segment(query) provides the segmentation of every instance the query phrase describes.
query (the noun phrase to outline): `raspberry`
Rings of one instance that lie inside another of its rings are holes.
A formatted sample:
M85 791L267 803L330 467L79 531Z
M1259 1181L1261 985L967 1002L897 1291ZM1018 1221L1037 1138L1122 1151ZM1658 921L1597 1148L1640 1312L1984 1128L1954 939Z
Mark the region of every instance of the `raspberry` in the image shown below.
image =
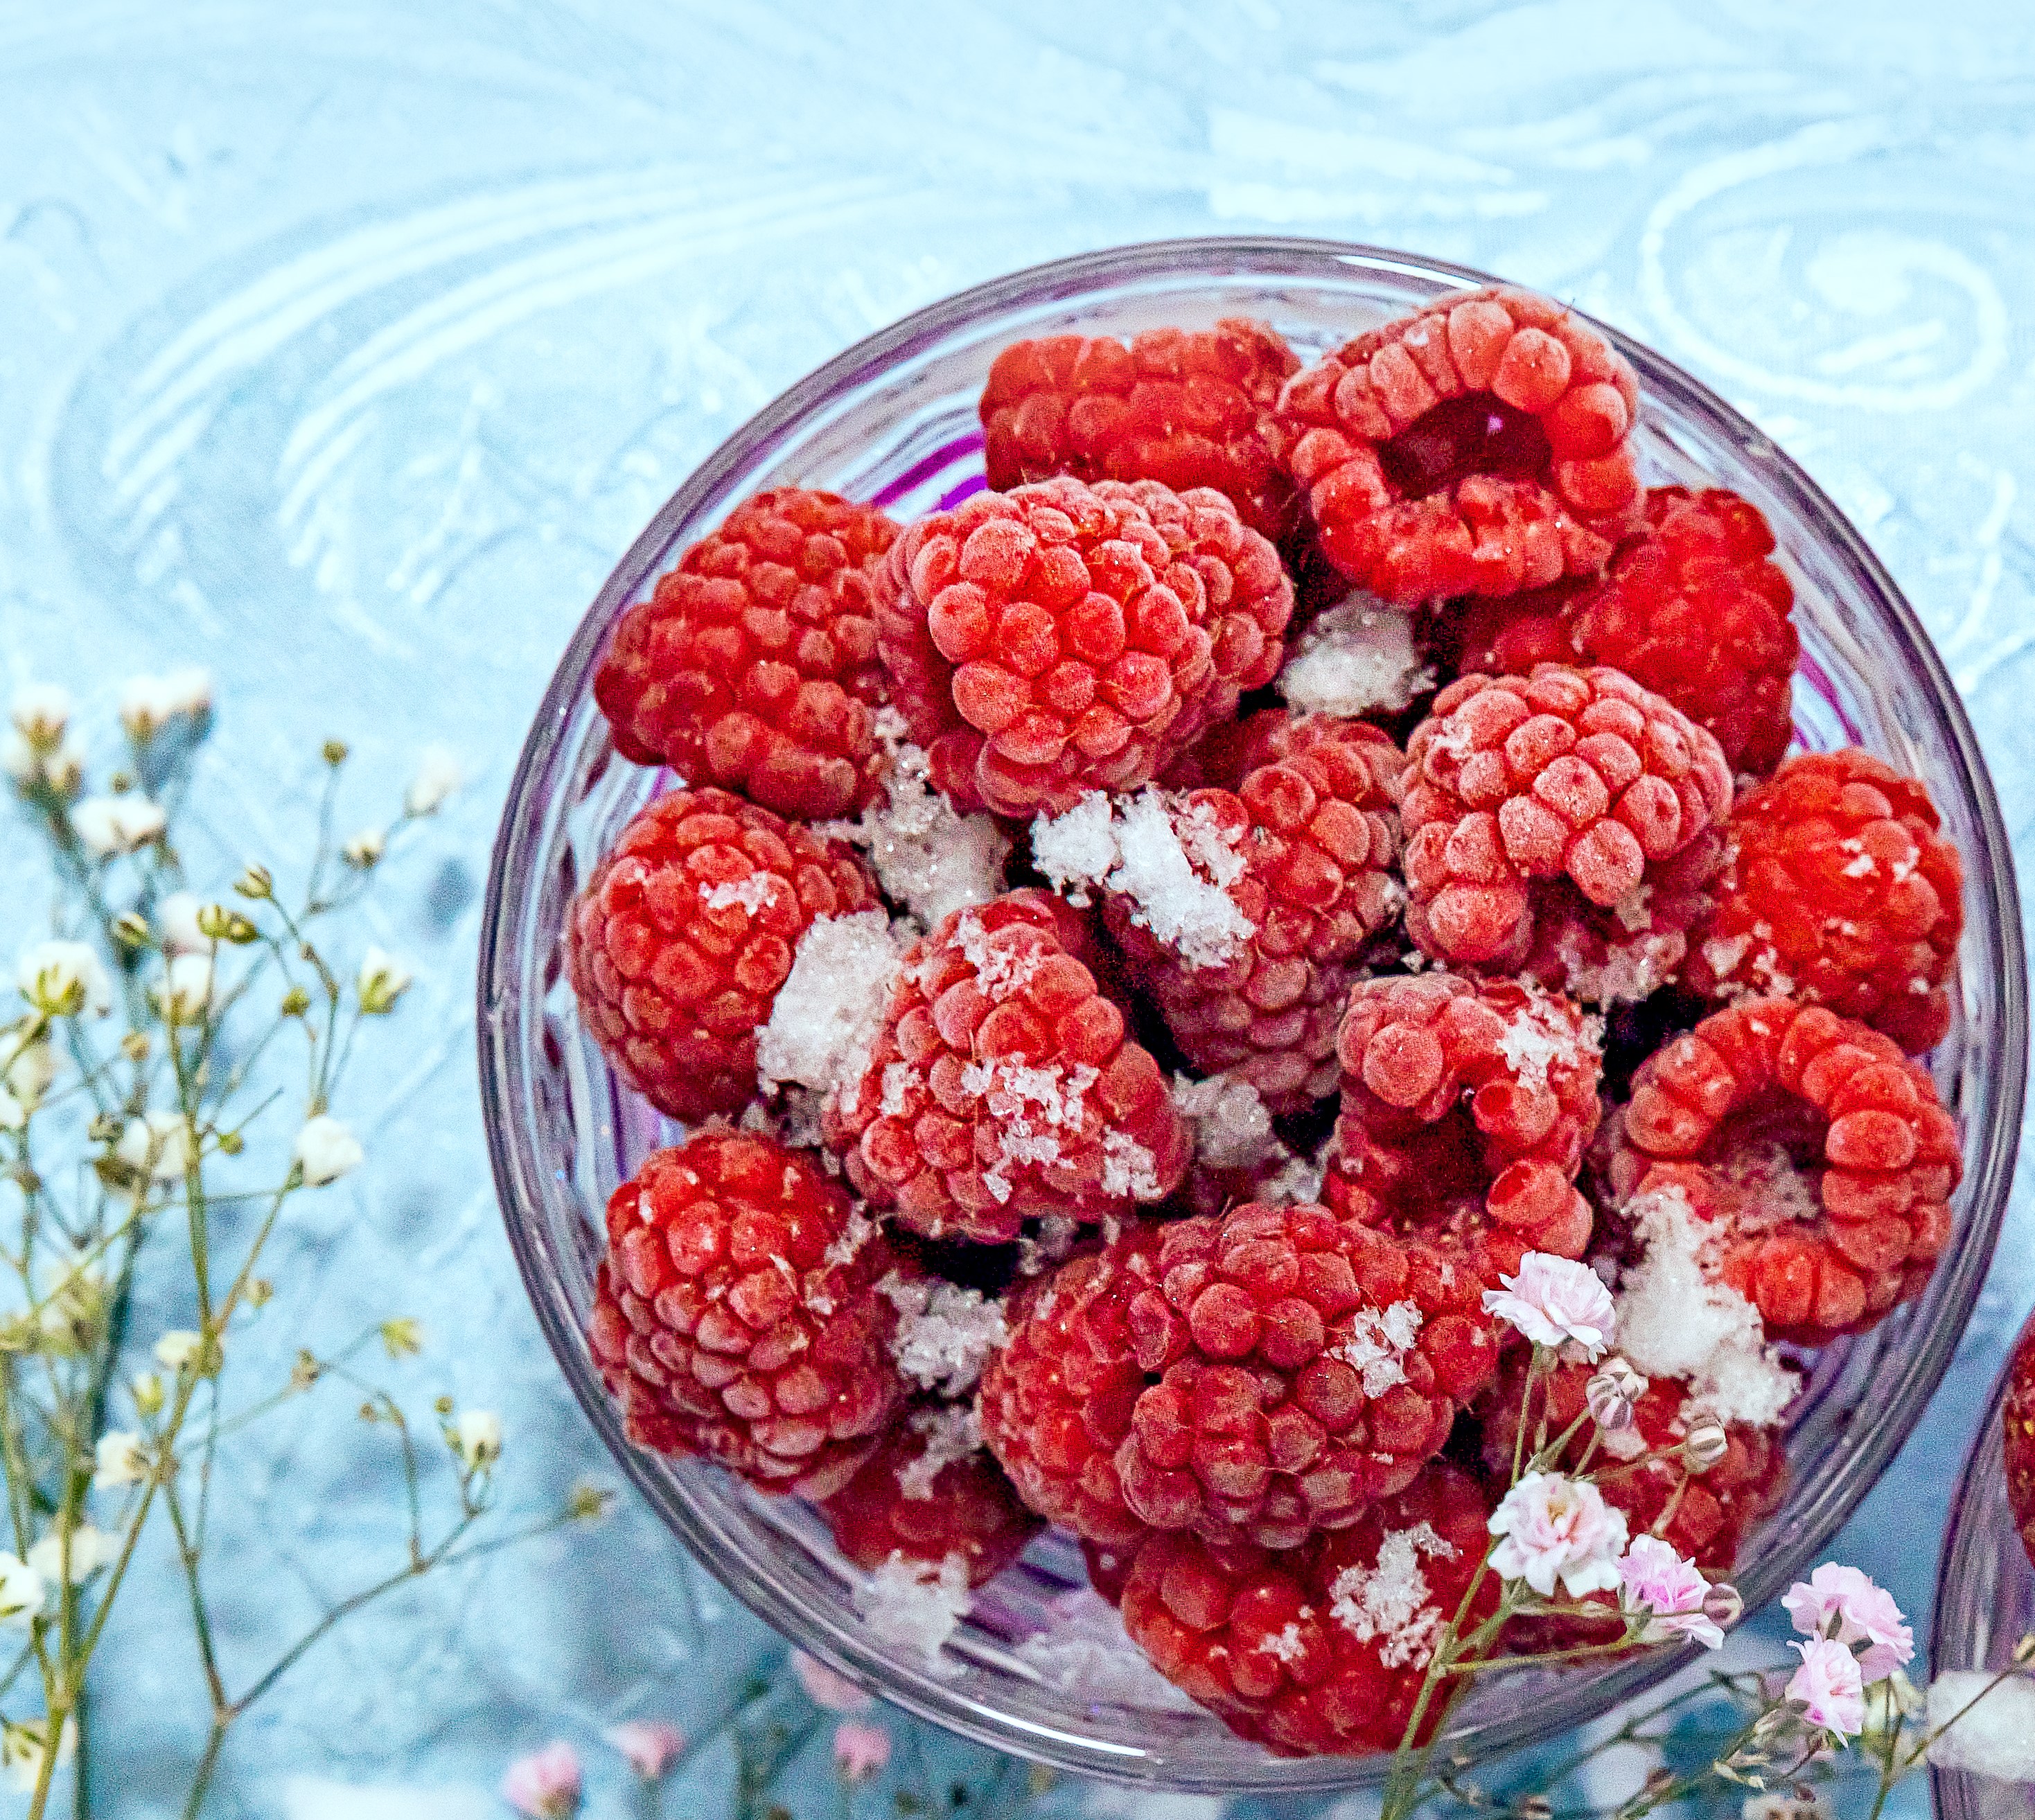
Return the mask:
M886 1246L808 1154L754 1137L708 1134L653 1154L611 1196L606 1214L609 1249L589 1332L589 1344L610 1391L622 1401L630 1438L660 1452L709 1456L765 1490L828 1497L852 1479L891 1420L903 1389L887 1349L897 1312L875 1284L892 1264Z
M1123 1013L1073 952L1079 919L1045 893L1026 889L950 916L907 953L865 1075L825 1116L827 1142L843 1155L852 1183L876 1206L895 1209L904 1225L933 1238L953 1235L994 1244L1017 1238L1023 1219L1050 1213L1091 1221L1129 1213L1135 1202L1161 1201L1179 1182L1191 1142L1151 1055L1127 1036Z
M1516 966L1532 948L1535 916L1531 883L1567 877L1590 904L1610 910L1629 903L1728 810L1732 781L1715 739L1661 698L1611 668L1577 670L1544 664L1525 678L1465 675L1443 691L1410 740L1402 818L1407 842L1408 931L1425 953L1454 963Z
M572 905L566 930L567 966L583 1017L601 1047L627 1083L672 1117L690 1122L740 1109L755 1095L757 1035L791 968L798 940L814 920L876 908L877 892L863 864L846 848L726 792L679 791L654 801L630 822Z
M1173 489L1212 488L1225 495L1251 529L1274 540L1290 529L1299 508L1290 480L1278 462L1279 434L1273 414L1283 382L1300 367L1299 359L1267 324L1232 318L1205 332L1159 329L1134 336L1127 347L1113 338L1062 337L1017 343L1002 350L991 366L980 404L987 484L999 491L1063 474L1086 482L1156 480Z
M2035 1320L2031 1320L2020 1335L2011 1360L2003 1410L2003 1450L2007 1501L2025 1549L2035 1562Z
M1486 1551L1491 1504L1468 1472L1441 1462L1429 1465L1405 1491L1377 1506L1353 1526L1295 1551L1272 1552L1249 1544L1214 1544L1186 1534L1157 1535L1140 1550L1121 1601L1127 1630L1161 1672L1239 1732L1283 1754L1360 1754L1394 1749L1407 1732L1435 1646L1456 1614ZM1496 1577L1487 1575L1464 1620L1472 1626L1491 1615L1499 1595ZM1424 1713L1416 1741L1431 1736L1450 1703L1444 1687Z
M1507 980L1476 980L1442 974L1365 980L1352 991L1337 1040L1344 1092L1326 1180L1329 1203L1349 1216L1401 1232L1443 1230L1474 1250L1483 1280L1494 1284L1529 1249L1580 1258L1591 1236L1590 1209L1573 1184L1599 1114L1597 1092L1601 1064L1597 1035L1574 1004Z
M1350 579L1389 601L1409 607L1449 594L1507 595L1601 570L1615 540L1639 517L1641 494L1627 437L1637 408L1637 383L1629 366L1600 335L1552 301L1507 287L1446 298L1412 316L1364 334L1287 382L1279 407L1289 470L1304 490L1322 550Z
M1081 482L1062 479L1000 494L986 492L912 525L892 547L877 586L878 649L914 740L932 753L937 783L1007 815L1063 810L1089 790L1132 788L1151 778L1191 731L1215 681L1209 617L1217 558L1209 547L1192 562L1178 556L1127 488L1108 498Z
M812 821L853 814L875 798L880 759L871 713L886 698L871 598L872 572L897 535L897 527L880 511L826 493L783 488L747 499L623 616L596 677L593 693L623 755L640 764L667 764L693 784L722 785L787 817Z
M980 1585L1016 1559L1044 1524L1023 1506L1002 1471L982 1448L979 1424L967 1408L923 1401L901 1417L852 1480L820 1506L844 1556L865 1570L879 1568L893 1556L935 1564L956 1554L966 1561L970 1585Z
M1251 770L1236 792L1209 788L1178 795L1155 792L1114 810L1099 796L1033 833L1034 860L1055 883L1101 884L1105 924L1191 1067L1248 1082L1275 1112L1298 1111L1333 1089L1335 1027L1360 949L1396 912L1401 893L1392 871L1397 847L1394 786L1404 761L1384 734L1357 724L1320 720L1288 724L1282 724L1266 743L1281 754Z
M1825 1009L1776 998L1717 1012L1656 1053L1638 1070L1623 1118L1623 1140L1640 1158L1704 1167L1673 1173L1698 1214L1720 1225L1718 1276L1758 1307L1770 1337L1811 1344L1870 1326L1893 1304L1918 1295L1950 1230L1947 1198L1962 1176L1959 1137L1928 1076L1885 1036ZM1798 1213L1764 1181L1777 1145L1802 1173L1809 1191ZM1638 1184L1642 1193L1663 1172L1653 1171Z
M984 1440L1030 1509L1088 1542L1119 1550L1138 1543L1147 1531L1125 1502L1115 1459L1146 1381L1134 1356L1125 1312L1130 1295L1149 1280L1160 1229L1141 1224L1128 1228L1108 1250L1082 1252L1019 1291L1006 1307L1010 1337L985 1367L977 1401Z
M1923 785L1860 750L1849 749L1796 758L1739 799L1725 827L1729 857L1714 889L1715 909L1695 932L1686 977L1691 987L1709 997L1728 999L1776 992L1823 1005L1883 1032L1913 1054L1940 1042L1950 1026L1947 981L1962 931L1962 870L1958 848L1939 833L1939 818Z
M1688 952L1690 928L1711 908L1713 885L1725 851L1722 829L1712 825L1668 859L1652 867L1641 886L1608 908L1593 903L1567 878L1539 881L1531 888L1533 937L1520 968L1522 974L1582 1002L1607 1007L1638 1003L1679 979Z
M1540 661L1601 664L1624 671L1714 735L1732 769L1765 776L1778 763L1792 737L1791 691L1800 640L1791 619L1792 585L1768 557L1775 543L1759 510L1728 490L1649 489L1643 528L1619 547L1601 581L1563 582L1503 600L1473 602L1461 627L1461 670L1525 674Z
M1476 1279L1443 1252L1341 1223L1324 1207L1270 1207L1251 1204L1217 1219L1183 1219L1162 1227L1148 1279L1130 1288L1125 1314L1134 1360L1148 1380L1115 1459L1125 1501L1151 1527L1291 1548L1318 1529L1345 1527L1375 1501L1405 1489L1446 1440L1455 1411L1480 1388L1495 1365L1496 1346Z

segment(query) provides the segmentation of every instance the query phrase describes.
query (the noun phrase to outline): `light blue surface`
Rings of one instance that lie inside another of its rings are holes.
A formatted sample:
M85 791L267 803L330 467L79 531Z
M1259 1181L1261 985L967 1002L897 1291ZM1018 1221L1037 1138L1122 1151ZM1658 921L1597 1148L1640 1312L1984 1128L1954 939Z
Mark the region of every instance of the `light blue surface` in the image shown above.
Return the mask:
M521 734L568 630L615 558L691 465L755 407L850 340L941 294L1040 258L1172 234L1272 229L1391 243L1480 265L1572 299L1684 363L1764 424L1850 512L1907 590L1963 688L2024 855L2035 799L2029 427L2035 402L2035 36L2021 0L1945 6L1432 0L1403 7L1224 0L1131 9L1049 0L998 9L886 4L160 4L0 6L0 678L89 679L197 660L223 681L211 837L227 859L279 844L278 780L301 825L321 735L344 732L362 754L361 818L397 789L426 739L462 751L477 782L387 880L376 934L428 968L413 1015L374 1052L355 1104L377 1167L329 1196L281 1270L280 1319L239 1356L250 1372L397 1310L422 1316L434 1344L404 1381L505 1411L512 1496L533 1510L599 1462L530 1321L499 1229L478 1126L468 992L487 843ZM708 1585L689 1595L679 1549L629 1509L604 1529L424 1589L315 1656L237 1737L220 1810L302 1816L488 1814L506 1757L562 1734L593 1764L589 1813L626 1811L600 1726L643 1712L702 1731L776 1644ZM224 1535L242 1570L226 1606L229 1659L251 1665L392 1546L384 1453L334 1417L329 1442L272 1471ZM1951 1479L2005 1339L2035 1289L2025 1188L1958 1370L1837 1552L1889 1581L1920 1620ZM153 1814L179 1790L203 1718L198 1681L166 1575L141 1589L104 1686L108 1811ZM1151 1820L1209 1820L1209 1803L1066 1789L1055 1809ZM666 1811L709 1820L727 1810L727 1756L709 1750L673 1792ZM801 1820L837 1811L822 1740L784 1798ZM438 1791L416 1808L329 1787L368 1783Z

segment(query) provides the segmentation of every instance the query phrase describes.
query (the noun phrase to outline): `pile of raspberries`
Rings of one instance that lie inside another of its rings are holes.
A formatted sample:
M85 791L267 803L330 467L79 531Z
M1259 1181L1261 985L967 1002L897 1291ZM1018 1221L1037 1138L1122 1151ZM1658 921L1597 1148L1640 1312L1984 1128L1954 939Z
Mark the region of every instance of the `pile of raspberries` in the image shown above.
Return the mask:
M1621 1298L1621 1344L1646 1384L1613 1456L1634 1458L1714 1416L1730 1446L1707 1470L1661 1463L1604 1483L1629 1517L1719 1572L1782 1493L1785 1414L1801 1349L1862 1331L1921 1289L1947 1238L1961 1148L1919 1055L1944 1036L1962 918L1959 859L1922 784L1858 749L1791 756L1792 590L1761 511L1731 491L1646 485L1635 457L1636 380L1604 336L1553 301L1504 287L1441 297L1307 365L1264 323L1021 342L995 357L981 398L986 487L911 525L833 494L785 487L747 500L621 618L595 686L620 753L683 779L634 819L570 907L565 957L583 1017L619 1076L680 1125L611 1200L590 1346L638 1442L811 1501L852 1563L946 1619L1050 1524L1080 1540L1100 1593L1156 1669L1239 1732L1282 1753L1364 1753L1398 1743L1440 1627L1470 1584L1521 1421L1522 1346L1482 1300L1531 1251L1589 1260ZM1562 1421L1585 1407L1580 1367L1540 1386Z

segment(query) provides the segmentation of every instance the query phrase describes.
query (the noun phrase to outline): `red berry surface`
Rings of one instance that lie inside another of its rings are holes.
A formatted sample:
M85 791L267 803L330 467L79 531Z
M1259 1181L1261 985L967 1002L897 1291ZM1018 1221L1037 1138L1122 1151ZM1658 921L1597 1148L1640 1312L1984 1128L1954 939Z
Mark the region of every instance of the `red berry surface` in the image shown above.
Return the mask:
M1962 928L1962 864L1924 785L1861 750L1849 749L1791 758L1772 779L1740 798L1726 825L1727 859L1713 890L1715 907L1693 934L1685 978L1694 991L1721 999L1779 994L1822 1004L1880 1029L1913 1054L1940 1042L1950 1022L1947 983Z
M1728 810L1732 781L1715 739L1664 701L1613 669L1579 670L1548 664L1523 677L1465 676L1443 691L1410 740L1402 818L1406 841L1409 931L1425 953L1450 962L1516 968L1533 947L1536 882L1567 879L1589 903L1606 910L1628 904Z
M916 1232L999 1243L1016 1238L1025 1218L1051 1213L1096 1221L1165 1198L1185 1173L1191 1141L1152 1055L1127 1034L1123 1014L1068 946L1079 944L1075 914L1045 893L1026 889L950 916L907 953L863 1079L826 1112L826 1134L859 1190Z
M1153 777L1194 728L1215 679L1209 615L1210 555L1191 562L1176 554L1128 488L1099 489L1066 479L974 497L950 512L935 512L909 528L891 549L877 588L878 649L914 739L935 753L936 781L1013 817L1063 810L1089 791L1133 788Z
M1014 1560L1044 1525L1022 1502L995 1459L983 1449L973 1417L964 1407L923 1400L902 1411L874 1453L844 1487L825 1500L821 1507L844 1556L865 1570L881 1567L895 1554L908 1560L935 1563L957 1555L966 1562L970 1585L981 1585Z
M1288 382L1279 405L1289 468L1305 492L1321 548L1349 578L1387 600L1409 607L1452 594L1507 595L1602 570L1614 540L1639 517L1642 496L1627 439L1638 399L1631 369L1598 333L1548 299L1503 286L1444 299L1412 315L1360 336Z
M1591 1237L1591 1211L1574 1186L1584 1149L1597 1124L1600 1036L1572 1002L1514 983L1432 974L1364 981L1352 991L1338 1040L1344 1092L1326 1181L1329 1202L1354 1219L1397 1232L1445 1234L1470 1249L1487 1283L1514 1270L1527 1250L1580 1258Z
M1642 1062L1623 1115L1623 1138L1637 1159L1700 1168L1642 1175L1638 1192L1672 1179L1687 1193L1695 1213L1719 1226L1717 1273L1759 1310L1770 1337L1812 1344L1871 1326L1892 1306L1920 1294L1950 1232L1948 1198L1962 1175L1959 1134L1928 1076L1885 1036L1823 1008L1777 998L1758 1000L1713 1014ZM1778 1152L1800 1172L1810 1192L1796 1198L1776 1194L1762 1177Z
M698 1136L683 1146L654 1153L611 1196L606 1214L609 1250L589 1337L594 1357L638 1444L666 1453L706 1455L766 1490L826 1497L846 1485L890 1424L903 1391L888 1349L897 1310L875 1285L893 1262L882 1237L853 1220L848 1196L821 1171L812 1156L759 1138L720 1134Z
M1454 1254L1343 1223L1323 1207L1243 1205L1217 1219L1177 1220L1161 1228L1149 1280L1130 1292L1125 1312L1134 1359L1146 1380L1115 1461L1128 1506L1149 1526L1291 1548L1318 1530L1346 1526L1378 1499L1405 1489L1446 1441L1455 1412L1482 1386L1496 1363L1496 1343L1476 1276Z
M1362 1754L1395 1749L1407 1733L1435 1645L1458 1610L1486 1548L1491 1504L1471 1475L1453 1465L1433 1463L1402 1493L1377 1506L1355 1525L1296 1550L1271 1551L1248 1544L1213 1544L1186 1533L1157 1535L1140 1550L1121 1601L1127 1630L1163 1674L1240 1732L1281 1754ZM1467 1615L1472 1625L1489 1615L1499 1596L1496 1577L1488 1576ZM1446 1709L1446 1692L1423 1713L1416 1740L1430 1736Z
M1063 475L1087 481L1157 481L1174 490L1209 487L1224 494L1254 532L1276 539L1291 528L1298 509L1292 483L1279 460L1280 436L1273 412L1283 383L1300 362L1267 324L1230 318L1209 330L1153 329L1131 338L1059 337L1018 342L1002 349L992 364L980 404L987 483L998 491Z
M2032 1319L2019 1336L2011 1361L2003 1412L2004 1461L2008 1503L2025 1549L2035 1562L2035 1319Z
M566 931L566 962L583 1018L623 1078L664 1111L686 1122L739 1110L757 1094L756 1036L791 968L798 939L815 919L872 909L879 902L867 869L848 848L720 790L677 791L651 803L630 822L571 906Z
M884 701L887 684L877 656L871 574L897 535L897 526L878 510L826 493L790 488L761 493L739 506L623 617L594 680L594 694L623 754L639 764L667 764L693 784L722 786L791 818L815 820L853 814L876 796L880 755L873 729L873 710Z

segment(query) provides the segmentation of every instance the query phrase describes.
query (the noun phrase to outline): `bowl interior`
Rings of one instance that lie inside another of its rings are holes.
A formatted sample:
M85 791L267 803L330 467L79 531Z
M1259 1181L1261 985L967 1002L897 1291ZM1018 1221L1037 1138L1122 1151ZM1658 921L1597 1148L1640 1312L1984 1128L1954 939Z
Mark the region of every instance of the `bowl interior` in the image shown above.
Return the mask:
M629 816L674 780L617 760L589 693L593 667L615 618L740 498L765 486L797 483L878 501L901 518L954 502L983 485L976 400L995 352L1024 336L1204 326L1235 314L1268 318L1305 359L1479 274L1331 243L1182 242L1090 256L1019 274L925 310L842 355L751 420L686 482L608 580L566 652L524 754L504 818L489 887L480 986L483 1087L492 1154L509 1229L541 1322L587 1412L644 1495L729 1588L797 1642L912 1712L1001 1748L1085 1773L1195 1790L1330 1788L1375 1779L1375 1760L1273 1758L1124 1660L1079 1638L1108 1634L1071 1544L1051 1534L983 1592L935 1669L871 1640L848 1597L851 1579L818 1521L796 1501L758 1497L711 1467L642 1454L625 1440L581 1340L609 1191L677 1129L620 1086L580 1024L558 950L566 902ZM1838 1525L1899 1445L1944 1367L1984 1273L2004 1204L2024 1071L2026 1031L2018 923L2007 845L1972 736L1942 671L1897 590L1827 500L1754 427L1659 358L1620 340L1642 379L1638 444L1648 483L1732 486L1766 512L1795 588L1805 656L1795 699L1799 740L1811 749L1856 743L1925 780L1966 860L1966 923L1953 1031L1930 1064L1965 1134L1967 1165L1949 1250L1924 1298L1819 1358L1790 1428L1793 1483L1785 1504L1750 1545L1740 1583L1751 1604L1771 1596ZM1669 1652L1607 1671L1507 1678L1457 1715L1461 1748L1476 1756L1571 1727L1670 1670L1678 1658Z

